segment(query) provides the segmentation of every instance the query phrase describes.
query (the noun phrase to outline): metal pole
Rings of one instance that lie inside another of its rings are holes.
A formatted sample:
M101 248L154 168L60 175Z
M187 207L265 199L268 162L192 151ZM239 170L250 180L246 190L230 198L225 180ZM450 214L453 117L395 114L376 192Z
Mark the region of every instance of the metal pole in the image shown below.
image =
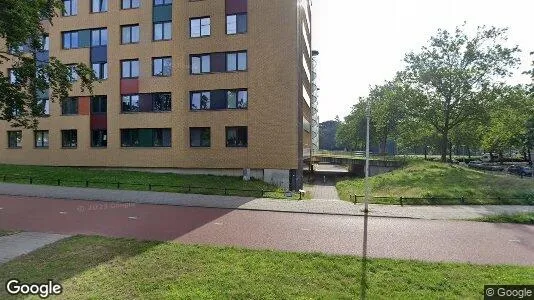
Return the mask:
M368 211L368 207L370 199L370 194L369 171L370 149L370 103L368 99L367 101L366 114L366 152L365 175L365 205L364 212L367 213Z

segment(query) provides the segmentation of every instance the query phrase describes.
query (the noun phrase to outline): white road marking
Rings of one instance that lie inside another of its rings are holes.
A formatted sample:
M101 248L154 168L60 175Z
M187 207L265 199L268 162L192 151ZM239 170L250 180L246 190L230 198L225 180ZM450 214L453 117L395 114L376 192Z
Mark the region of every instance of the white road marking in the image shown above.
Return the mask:
M220 222L215 222L214 225L222 226L224 224Z
M520 243L521 243L521 240L509 240L509 242Z
M311 229L305 228L301 228L302 231L311 231Z
M62 211L58 213L65 215L63 214L67 214L67 212Z
M128 219L132 220L136 220L139 218L137 217L128 217Z

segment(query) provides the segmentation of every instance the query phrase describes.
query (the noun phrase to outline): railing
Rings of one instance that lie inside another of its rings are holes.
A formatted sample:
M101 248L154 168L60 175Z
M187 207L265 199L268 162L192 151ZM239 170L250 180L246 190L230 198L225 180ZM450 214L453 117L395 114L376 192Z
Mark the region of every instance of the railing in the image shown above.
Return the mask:
M102 186L115 188L120 190L126 187L137 187L135 190L169 192L172 190L177 193L221 195L232 196L241 196L254 197L259 196L263 198L266 195L270 193L279 193L279 191L271 190L243 189L208 187L202 187L190 185L168 185L148 183L125 182L115 181L81 180L72 180L60 178L46 178L30 176L0 175L0 179L4 182L34 184L38 184L58 186L83 187L102 187ZM210 194L209 191L215 192Z
M508 205L534 205L534 193L533 195L524 197L496 197L474 198L462 197L464 196L456 197L404 197L382 196L375 196L371 198L377 201L371 201L370 204L397 204L402 206L407 205ZM350 201L357 204L359 199L363 203L366 196L354 195L349 195Z

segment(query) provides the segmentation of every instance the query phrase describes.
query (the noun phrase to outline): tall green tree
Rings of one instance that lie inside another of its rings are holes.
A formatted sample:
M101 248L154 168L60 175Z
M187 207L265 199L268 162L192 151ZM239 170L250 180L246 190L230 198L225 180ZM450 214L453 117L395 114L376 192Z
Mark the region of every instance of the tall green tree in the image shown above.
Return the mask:
M499 80L511 74L511 69L519 64L517 53L521 51L516 47L506 47L507 29L501 29L493 27L479 27L474 35L467 34L465 24L452 31L440 30L431 38L429 44L423 47L420 52L407 54L405 60L407 66L403 74L405 82L418 91L424 97L415 97L410 99L412 109L408 112L413 116L432 126L441 137L440 149L442 161L446 161L451 131L461 124L480 118L482 112L487 111L493 91Z
M337 117L337 120L331 120L319 123L319 141L320 149L325 150L340 150L336 143L336 133L338 128L342 121L339 121L339 117Z
M36 55L43 49L45 31L43 26L47 23L52 23L54 17L63 10L63 0L2 0L0 6L0 61L0 65L11 68L15 79L9 73L5 74L0 71L0 120L5 120L9 122L15 127L36 127L42 112L42 107L37 98L37 93L49 90L49 98L52 101L68 97L68 93L72 88L71 69L54 57L50 57L48 62L40 61ZM92 84L96 78L90 68L80 63L74 68L81 83L81 88L92 90Z
M366 114L367 98L360 98L358 103L354 105L351 112L339 126L336 135L336 144L340 147L350 151L355 150L360 150L365 149L366 141ZM371 123L370 130L371 143L376 143L377 141L374 127Z

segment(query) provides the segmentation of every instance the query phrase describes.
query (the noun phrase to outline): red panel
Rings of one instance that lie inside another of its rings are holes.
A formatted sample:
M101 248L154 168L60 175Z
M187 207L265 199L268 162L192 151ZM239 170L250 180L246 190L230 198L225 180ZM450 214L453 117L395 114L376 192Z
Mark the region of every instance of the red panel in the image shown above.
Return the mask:
M121 79L120 85L120 89L121 95L131 94L135 94L139 93L139 80L137 79Z
M107 129L107 115L103 114L99 114L95 115L91 115L90 126L91 130L98 129Z
M90 113L90 97L79 97L79 115L89 115Z
M247 6L248 0L226 0L226 14L230 14L247 13Z

